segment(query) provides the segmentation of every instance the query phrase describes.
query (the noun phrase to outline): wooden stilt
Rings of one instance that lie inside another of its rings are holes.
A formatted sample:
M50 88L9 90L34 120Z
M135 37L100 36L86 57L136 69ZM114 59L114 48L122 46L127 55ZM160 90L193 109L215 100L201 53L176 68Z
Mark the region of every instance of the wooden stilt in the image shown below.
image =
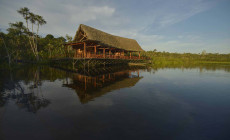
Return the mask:
M86 55L86 43L84 41L84 49L83 56L85 59Z
M94 87L96 87L96 76L94 79Z
M87 86L86 78L87 77L84 78L85 84L85 89L86 91L87 87L86 84Z
M130 60L131 58L131 51L130 53Z
M139 53L139 60L140 58L140 51Z
M111 49L109 49L109 59L111 54Z
M97 53L96 46L95 44L94 49L94 53L96 57L96 51Z
M75 50L74 57L77 57L77 50Z
M124 49L122 52L122 57L124 57Z
M103 56L105 59L105 48L103 48Z

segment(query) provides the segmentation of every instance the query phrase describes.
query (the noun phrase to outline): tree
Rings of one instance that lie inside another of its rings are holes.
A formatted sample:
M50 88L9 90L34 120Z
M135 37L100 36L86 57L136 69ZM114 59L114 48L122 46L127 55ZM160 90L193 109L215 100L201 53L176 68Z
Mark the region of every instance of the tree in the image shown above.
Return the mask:
M47 23L42 16L38 15L35 15L37 25L37 29L36 42L36 47L38 43L37 43L39 28L39 26L41 26Z
M10 23L9 22L10 28L7 29L8 33L8 36L11 37L11 40L12 38L15 45L12 45L16 47L13 48L16 53L16 60L18 60L18 58L19 54L22 49L22 46L26 44L24 43L23 39L24 41L24 36L23 36L25 32L26 28L23 24L23 22L18 22L14 23Z
M3 43L3 45L5 48L7 54L9 67L11 66L11 56L5 42L4 37L4 33L0 32L0 38Z
M26 21L27 26L26 29L27 34L29 39L29 41L31 48L32 51L37 60L38 61L39 61L38 46L38 37L39 27L45 24L46 24L46 22L42 16L34 14L35 13L30 12L30 10L26 7L22 8L21 7L18 11L19 14L23 16L23 17ZM32 27L32 31L30 32L29 28L28 21L30 21ZM37 26L37 35L34 31L34 27L35 23ZM36 42L35 39L35 35L36 37Z
M66 34L66 39L68 43L71 43L73 39L72 38L70 35Z
M22 8L20 8L20 9L16 11L20 14L21 14L26 21L27 27L27 31L29 31L28 23L29 17L29 13L30 13L28 8L26 7Z
M54 36L50 34L47 34L45 38L46 39L50 41L50 40L54 39Z
M36 49L34 48L33 41L33 36L32 38L33 34L33 24L32 27L32 32L30 32L28 22L29 19L31 22L31 15L33 18L33 14L31 14L31 13L27 7L23 7L25 8L21 8L17 11L20 15L24 16L23 17L26 21L26 25L27 25L26 29L27 29L26 31L29 41L31 49L35 57L36 57L37 53L36 54Z
M32 40L33 44L32 42L34 51L37 61L39 60L39 59L37 47L35 43L35 40L33 27L36 22L36 15L31 12L29 14L29 19L31 23L32 27Z
M71 43L73 39L72 38L70 35L66 34L66 37L67 43ZM69 56L70 50L70 46L68 44L67 49L67 53Z
M206 55L206 50L203 50L201 54L204 55Z
M16 34L20 36L24 33L25 33L26 29L26 28L23 23L24 22L18 22L14 23L9 23L10 26L11 27L6 30L10 31L8 30L13 29Z

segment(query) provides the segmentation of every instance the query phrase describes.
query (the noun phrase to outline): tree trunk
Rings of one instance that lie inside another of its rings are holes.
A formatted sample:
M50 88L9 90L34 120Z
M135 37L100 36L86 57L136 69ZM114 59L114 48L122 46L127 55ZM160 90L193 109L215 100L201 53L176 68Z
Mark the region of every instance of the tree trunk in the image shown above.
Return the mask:
M5 47L8 58L8 62L10 68L11 66L11 57L9 53L6 45L3 37L1 37L3 41L4 47Z
M49 58L51 58L51 50L49 46Z
M32 40L30 35L28 33L28 38L30 45L32 51L35 56L36 56L35 51L32 44L31 40ZM28 20L27 18L29 17L26 17L27 31L29 33Z
M36 38L36 50L38 47L38 37L39 27L39 23L38 25ZM38 57L38 59L39 59L39 58Z
M33 26L33 22L32 24L32 33L33 35L32 36L33 46L35 53L36 60L39 61L39 59L37 47L35 43L34 37Z

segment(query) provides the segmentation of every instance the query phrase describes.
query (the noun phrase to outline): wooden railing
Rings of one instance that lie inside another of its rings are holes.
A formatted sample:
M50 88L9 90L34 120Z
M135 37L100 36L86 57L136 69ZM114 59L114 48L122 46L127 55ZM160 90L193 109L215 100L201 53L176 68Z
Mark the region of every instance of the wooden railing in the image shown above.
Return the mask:
M84 57L83 54L80 54L74 55L74 58L98 58L104 59L102 58L107 59L130 59L134 60L143 59L145 60L149 58L145 57L133 56L127 56L117 55L109 54L111 55L107 54L103 55L105 54L93 54L95 53L91 54L87 53L88 54Z

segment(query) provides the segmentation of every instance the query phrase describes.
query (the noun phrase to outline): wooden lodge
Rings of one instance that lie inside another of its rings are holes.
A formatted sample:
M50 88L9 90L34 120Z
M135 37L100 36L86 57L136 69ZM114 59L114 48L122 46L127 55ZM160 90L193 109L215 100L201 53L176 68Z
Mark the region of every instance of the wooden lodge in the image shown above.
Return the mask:
M65 45L71 46L75 53L74 55L74 59L90 58L105 59L121 59L138 60L142 60L146 58L140 56L140 52L144 51L137 42L136 40L117 36L109 34L94 28L81 24L80 24L72 43L69 43ZM133 53L134 51L136 55L136 56L132 55Z

